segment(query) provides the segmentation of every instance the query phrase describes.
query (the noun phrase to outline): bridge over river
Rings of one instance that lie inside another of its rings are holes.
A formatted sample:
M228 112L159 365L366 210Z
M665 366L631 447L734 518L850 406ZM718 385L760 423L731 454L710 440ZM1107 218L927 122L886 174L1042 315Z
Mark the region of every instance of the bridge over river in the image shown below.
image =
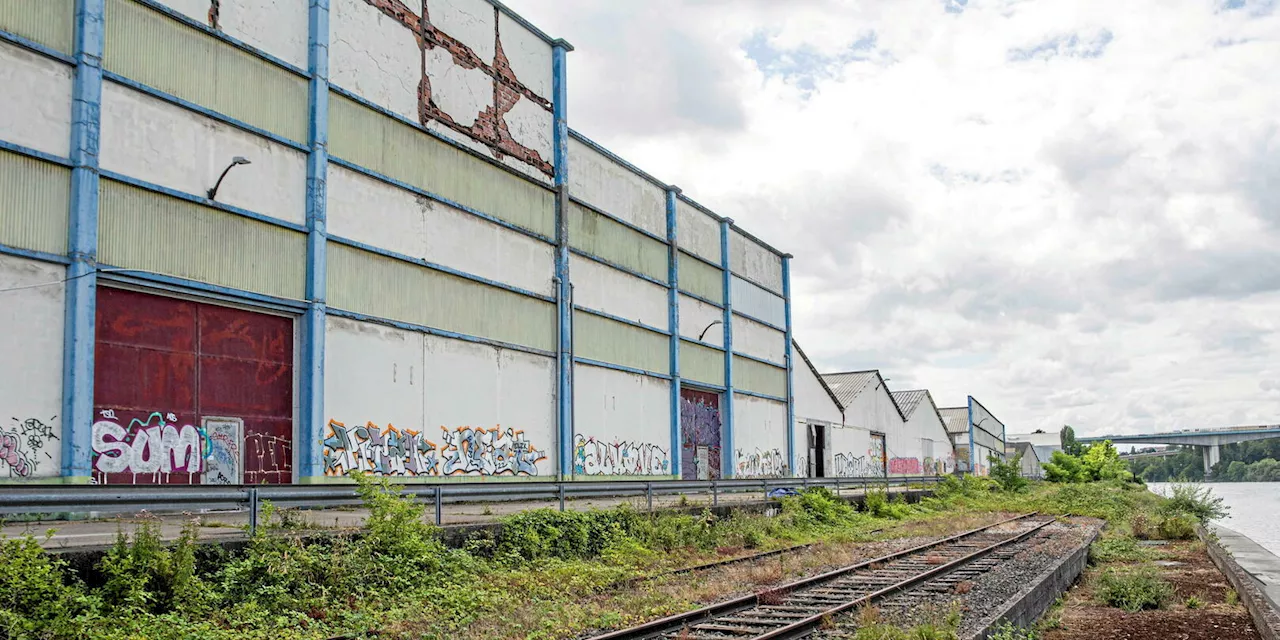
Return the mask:
M1260 426L1242 426L1204 429L1180 430L1162 433L1079 437L1078 441L1084 443L1098 442L1107 440L1115 444L1157 444L1195 446L1201 447L1206 477L1210 475L1212 467L1220 461L1220 449L1222 445L1272 438L1280 438L1280 425L1262 425Z

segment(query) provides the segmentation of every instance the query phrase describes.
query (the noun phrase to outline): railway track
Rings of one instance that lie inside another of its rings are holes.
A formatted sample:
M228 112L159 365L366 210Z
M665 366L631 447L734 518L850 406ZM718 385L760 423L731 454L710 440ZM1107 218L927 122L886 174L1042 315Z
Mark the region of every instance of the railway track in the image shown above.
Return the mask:
M806 637L833 621L837 615L920 587L923 593L953 591L959 583L977 576L1011 557L1013 545L1034 535L1055 520L1050 517L1039 519L1032 513L1012 518L923 545L783 585L770 590L711 605L700 609L656 620L634 627L596 636L590 640L780 640ZM999 530L1007 524L1019 529L1012 532Z

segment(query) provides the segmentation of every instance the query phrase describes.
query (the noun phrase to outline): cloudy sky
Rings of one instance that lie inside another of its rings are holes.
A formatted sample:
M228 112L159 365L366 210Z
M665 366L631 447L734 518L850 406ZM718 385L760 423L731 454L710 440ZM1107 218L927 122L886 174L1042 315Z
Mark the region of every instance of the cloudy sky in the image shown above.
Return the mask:
M880 368L896 389L928 387L941 404L961 404L971 392L1016 432L1071 424L1084 433L1280 422L1280 139L1280 0L507 0L510 6L549 33L570 40L570 123L579 130L794 256L796 337L822 371Z

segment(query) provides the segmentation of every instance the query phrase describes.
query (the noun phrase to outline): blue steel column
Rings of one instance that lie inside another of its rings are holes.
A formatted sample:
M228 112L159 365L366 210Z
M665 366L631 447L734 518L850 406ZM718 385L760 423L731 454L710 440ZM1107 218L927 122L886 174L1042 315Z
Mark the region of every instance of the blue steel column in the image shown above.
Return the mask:
M567 183L568 175L568 146L566 54L573 48L563 40L553 42L553 114L554 180L556 192L556 215L557 219L555 264L556 296L558 324L557 351L558 355L557 418L559 449L559 470L562 481L571 479L573 471L572 340L571 328L572 314L571 287L569 268L568 208L569 198Z
M784 254L782 258L782 280L785 316L786 366L787 429L786 438L788 457L788 463L793 477L798 476L795 442L795 402L793 380L794 367L793 363L794 357L790 269L791 254Z
M682 443L680 410L681 380L679 362L680 334L679 324L678 231L677 198L681 191L678 187L670 186L666 192L667 236L669 251L669 316L670 346L671 400L671 453L670 458L671 464L670 473L679 479L681 474L682 464Z
M66 481L87 481L91 474L91 425L93 421L94 363L98 226L100 109L102 90L102 58L104 47L104 0L77 0L75 12L75 75L73 87L70 157L72 165L68 245L69 264L67 274L64 329L62 475Z
M974 442L973 409L973 397L968 395L967 400L968 423L969 443L969 470L970 474L976 475L976 451Z
M309 0L309 105L310 109L309 140L310 149L307 168L307 220L308 238L306 295L308 306L303 318L301 360L301 403L302 411L299 435L304 442L294 448L300 452L298 480L305 482L313 481L323 476L321 443L325 423L324 398L326 307L327 195L329 70L329 0Z
M734 410L732 304L731 288L732 280L730 261L730 234L733 220L726 218L721 220L721 244L723 276L723 296L724 308L723 323L724 335L723 342L725 357L725 405L720 409L723 417L722 460L722 475L727 478L734 476L736 453L734 447Z

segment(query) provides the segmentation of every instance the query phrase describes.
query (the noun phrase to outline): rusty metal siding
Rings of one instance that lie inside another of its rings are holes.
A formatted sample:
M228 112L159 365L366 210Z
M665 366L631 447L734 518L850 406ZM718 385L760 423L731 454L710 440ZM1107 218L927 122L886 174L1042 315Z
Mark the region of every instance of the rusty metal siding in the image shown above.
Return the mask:
M0 150L0 243L20 248L57 254L65 254L68 234L70 198L70 170L64 167L25 156Z
M700 382L717 386L724 387L724 352L694 343L683 341L680 346L680 374L683 379L696 382Z
M782 295L782 259L776 254L734 230L730 235L730 269L735 273L743 276L765 287L778 295Z
M29 39L63 53L73 54L74 20L75 0L0 0L0 29Z
M441 141L422 131L384 115L336 93L330 95L329 122L329 152L333 156L414 186L550 238L555 236L555 201L553 192L484 161Z
M667 373L670 365L669 356L669 338L664 335L577 310L573 319L573 345L575 356L659 373Z
M292 299L303 299L306 256L306 238L304 234L133 186L104 179L100 187L99 261L112 266L131 268Z
M571 247L659 280L665 280L668 276L668 254L666 245L606 217L574 203L569 204L569 239Z
M340 309L548 351L555 350L555 306L547 302L403 261L339 244L330 244L327 255L327 293L329 305Z
M735 388L757 393L780 397L786 397L786 369L773 366L746 358L735 356L733 360L734 384Z
M308 133L308 83L305 79L131 0L106 0L104 69L305 145Z
M681 253L678 260L680 289L687 292L719 304L723 304L724 295L723 276L723 271L691 257Z

